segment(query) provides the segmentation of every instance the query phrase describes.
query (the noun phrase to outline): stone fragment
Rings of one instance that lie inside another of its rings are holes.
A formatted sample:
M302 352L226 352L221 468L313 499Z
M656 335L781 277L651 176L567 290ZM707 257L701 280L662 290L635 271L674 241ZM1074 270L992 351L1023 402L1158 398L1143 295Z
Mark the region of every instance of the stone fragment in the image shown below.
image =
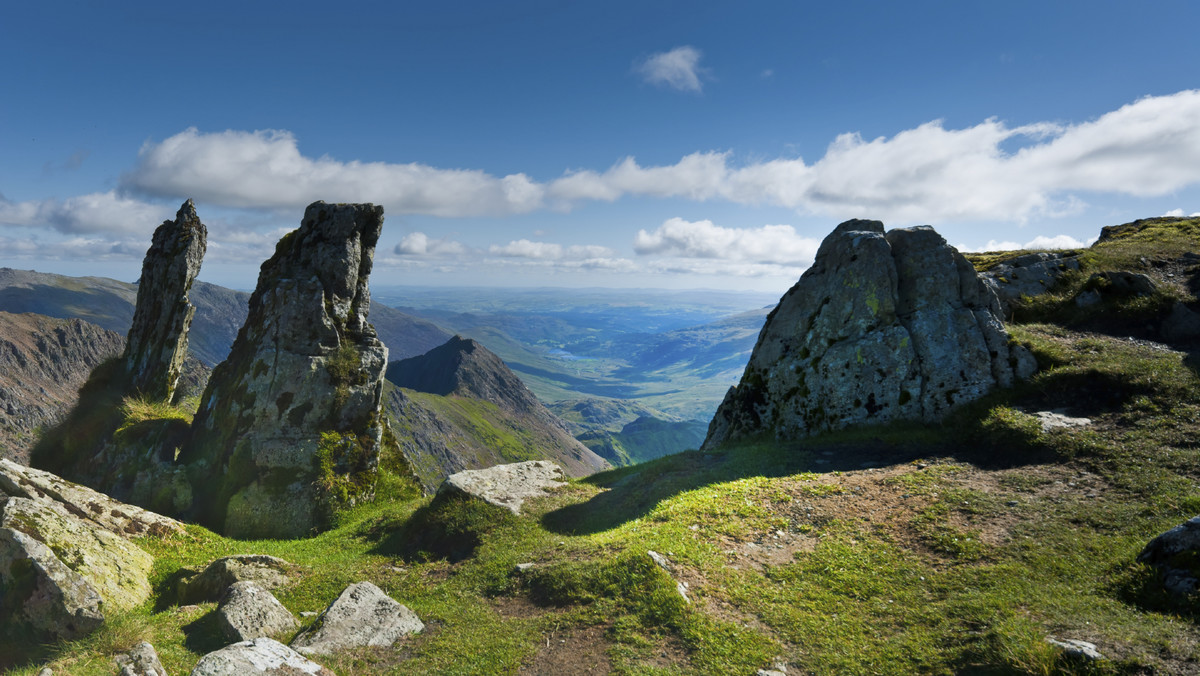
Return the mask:
M1103 655L1099 652L1096 646L1092 643L1080 640L1070 639L1057 639L1053 637L1046 637L1046 642L1059 648L1070 657L1091 661L1104 659Z
M1200 538L1200 516L1197 516L1159 535L1149 542L1139 555L1137 559L1155 567L1163 574L1164 585L1171 593L1181 596L1187 596L1200 590Z
M264 637L233 644L204 656L192 671L190 676L335 676L334 672L310 660L288 647L272 639Z
M1011 349L996 299L965 258L928 225L886 232L879 221L853 220L841 224L823 242L812 265L768 317L739 385L730 389L712 421L702 450L710 450L721 443L764 433L786 440L857 424L878 424L900 419L938 421L957 406L978 398L997 386L1010 386L1018 375L1029 376L1031 358Z
M166 221L157 228L143 262L136 306L123 357L131 391L138 392L150 399L160 401L172 399L187 355L188 331L196 309L188 300L188 293L199 270L206 248L207 229L198 218L193 202L189 199L181 206L174 221Z
M1023 296L1033 297L1044 293L1053 288L1058 281L1065 273L1080 270L1080 264L1077 255L1066 253L1038 252L1019 256L1003 262L980 274L980 278L996 295L1005 316L1010 315L1014 304Z
M1092 424L1092 420L1088 418L1078 417L1072 417L1067 415L1061 411L1039 411L1033 414L1039 419L1042 431L1047 432L1054 429L1088 426Z
M267 590L254 582L245 581L235 583L228 588L216 611L218 623L228 639L235 642L248 640L295 630L299 625L293 615Z
M145 641L140 641L127 655L123 655L117 658L117 664L122 668L117 676L167 676L167 673L161 662L153 645Z
M288 573L294 566L285 560L268 555L255 554L222 557L212 562L200 573L192 577L183 579L179 585L178 595L180 603L198 603L218 601L228 588L236 583L245 581L254 582L264 589L271 590L282 586L288 582Z
M382 207L366 204L329 204L317 201L307 208L300 228L281 238L272 257L263 264L245 322L226 360L214 369L193 422L191 439L180 452L179 461L196 469L207 489L194 495L195 518L226 535L239 538L286 538L303 536L327 527L335 510L372 496L384 423L380 411L387 351L366 319L370 308L368 280L383 219Z
M87 520L99 527L126 538L147 535L167 536L184 532L183 524L173 519L130 504L123 503L90 488L66 480L54 474L18 464L6 459L0 459L0 494L30 499L47 508L52 505L57 505L74 516Z
M19 623L50 639L75 639L88 635L100 626L104 620L101 597L87 580L61 562L50 548L25 533L9 528L0 527L0 588L5 590L0 600L0 609L5 615L5 622Z
M56 505L46 506L30 499L9 497L0 504L0 526L22 532L47 546L63 564L85 579L100 596L106 608L129 609L145 601L152 592L148 579L153 563L153 557L132 543L83 519L76 518Z
M329 654L358 647L389 647L401 638L424 630L424 625L414 612L388 596L374 584L365 581L348 586L342 593L322 614L313 627L301 633L290 644L300 652L309 655Z
M488 503L508 510L518 516L524 500L545 495L548 490L565 485L565 477L561 468L553 462L543 460L499 465L487 469L462 471L448 477L438 489L438 494L459 494L480 499Z

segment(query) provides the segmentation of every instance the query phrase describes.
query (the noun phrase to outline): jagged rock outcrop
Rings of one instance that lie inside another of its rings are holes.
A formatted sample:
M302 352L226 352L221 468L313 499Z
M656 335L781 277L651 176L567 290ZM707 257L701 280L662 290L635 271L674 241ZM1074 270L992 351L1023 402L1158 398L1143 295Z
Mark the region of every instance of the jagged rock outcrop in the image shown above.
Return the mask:
M395 436L407 461L427 491L436 488L449 474L539 456L559 463L570 476L584 476L609 467L609 463L574 438L563 422L546 408L501 359L474 340L455 336L444 344L420 356L393 362L387 367L387 380L416 394L393 390L385 396L386 411L396 419Z
M165 221L154 232L151 247L147 250L138 287L137 301L123 356L130 389L152 400L172 400L187 352L189 330L196 308L189 302L188 294L199 271L206 248L207 230L197 215L193 202L189 199L181 206L174 221Z
M296 650L306 655L325 655L356 648L369 647L389 647L401 638L424 631L425 625L413 611L393 599L371 582L363 581L348 586L325 610L311 628L298 635L291 643Z
M367 319L370 303L368 280L383 219L382 207L366 204L329 204L317 202L307 208L300 228L279 241L274 255L262 265L257 287L250 299L247 320L234 343L229 358L215 368L193 422L192 438L180 452L179 461L190 466L194 485L205 485L207 490L197 493L192 513L203 523L233 537L298 537L323 527L334 509L372 495L384 423L379 413L387 351Z
M14 314L0 311L0 455L21 463L28 463L38 430L49 428L58 423L77 402L79 389L96 366L121 353L124 338L119 334L78 319L58 319L30 313Z
M841 224L823 242L812 265L768 317L739 385L730 389L710 425L704 448L767 432L779 438L798 438L820 431L906 419L937 421L957 405L979 398L995 386L1010 386L1015 378L1031 375L1036 366L1025 348L1011 344L1000 318L998 302L962 256L928 225L886 232L879 221L853 220Z

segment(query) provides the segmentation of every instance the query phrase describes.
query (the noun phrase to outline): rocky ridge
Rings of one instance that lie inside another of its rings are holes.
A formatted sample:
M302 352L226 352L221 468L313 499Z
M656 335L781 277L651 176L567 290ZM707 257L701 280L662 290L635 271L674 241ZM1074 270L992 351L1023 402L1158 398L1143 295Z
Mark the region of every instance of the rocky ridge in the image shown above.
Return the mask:
M979 398L995 386L1005 387L1037 370L1031 355L1020 345L1011 345L995 298L963 257L929 226L885 231L880 221L851 220L839 225L821 244L813 264L768 317L739 385L730 389L710 425L704 448L766 432L785 440L858 424L878 424L900 419L937 421L957 405Z

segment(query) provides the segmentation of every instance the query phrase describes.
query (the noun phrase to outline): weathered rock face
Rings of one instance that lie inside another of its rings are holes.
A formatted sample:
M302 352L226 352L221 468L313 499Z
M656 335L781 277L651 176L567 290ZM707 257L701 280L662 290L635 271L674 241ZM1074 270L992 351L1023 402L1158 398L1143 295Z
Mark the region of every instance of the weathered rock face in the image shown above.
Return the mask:
M342 593L322 614L314 626L298 635L290 644L304 655L325 655L349 649L365 647L389 647L401 638L424 630L425 626L414 612L388 596L374 584L365 581L350 585Z
M234 343L229 358L214 369L194 420L192 438L178 459L192 468L195 484L211 487L196 497L193 510L200 521L233 537L298 537L321 528L333 508L372 495L383 426L379 410L388 352L367 320L370 302L368 280L383 219L382 206L315 203L308 207L300 228L281 239L272 258L263 264L246 321Z
M181 578L177 592L179 601L186 604L218 601L229 587L240 582L253 582L264 589L271 590L282 586L288 582L288 571L295 567L288 562L273 556L260 555L237 555L219 558L211 563L201 572L192 577Z
M145 257L138 287L137 304L127 339L124 359L131 390L155 400L168 400L173 397L187 352L188 333L196 308L188 301L188 293L199 270L206 248L207 229L198 218L193 202L189 199L180 208L174 221L166 221L157 228Z
M1039 252L1019 256L999 264L987 271L980 274L981 278L996 295L1005 316L1011 314L1013 304L1023 296L1033 297L1049 291L1065 273L1081 269L1078 255L1048 252Z
M299 625L295 618L269 591L250 581L236 582L229 587L221 601L217 611L217 622L227 639L233 642L243 641L296 630Z
M548 490L565 485L563 470L551 461L528 461L491 467L486 469L461 471L448 477L438 490L438 494L457 494L475 498L510 511L518 516L525 500L546 495Z
M779 438L794 438L857 424L877 424L899 419L936 421L956 406L982 396L994 386L1010 386L1016 376L1028 376L1035 367L1024 348L1009 345L995 296L984 286L969 263L928 225L885 233L882 222L855 220L840 224L823 242L813 263L767 319L740 384L729 391L711 423L704 447L768 432Z
M233 644L204 656L191 672L191 676L334 676L334 672L306 658L290 648L270 638L258 638Z
M86 636L100 626L104 619L101 597L87 580L61 562L50 548L24 532L0 526L0 587L6 591L0 598L0 613L5 618L3 631L21 624L46 637L70 639Z

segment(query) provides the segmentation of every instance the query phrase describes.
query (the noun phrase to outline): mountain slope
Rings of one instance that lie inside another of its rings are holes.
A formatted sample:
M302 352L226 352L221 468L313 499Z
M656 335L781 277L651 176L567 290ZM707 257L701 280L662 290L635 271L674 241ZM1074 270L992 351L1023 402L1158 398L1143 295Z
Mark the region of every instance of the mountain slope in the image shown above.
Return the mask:
M395 387L385 396L385 405L393 419L395 435L425 488L434 488L445 476L458 471L523 460L550 459L562 465L569 475L583 476L608 467L608 463L571 436L565 425L544 407L513 372L500 359L477 342L457 337L421 356L390 363L386 376Z
M28 453L38 430L56 424L78 400L78 390L98 364L121 353L124 346L124 336L79 319L59 319L31 313L15 314L0 311L0 455L27 465L29 460Z

